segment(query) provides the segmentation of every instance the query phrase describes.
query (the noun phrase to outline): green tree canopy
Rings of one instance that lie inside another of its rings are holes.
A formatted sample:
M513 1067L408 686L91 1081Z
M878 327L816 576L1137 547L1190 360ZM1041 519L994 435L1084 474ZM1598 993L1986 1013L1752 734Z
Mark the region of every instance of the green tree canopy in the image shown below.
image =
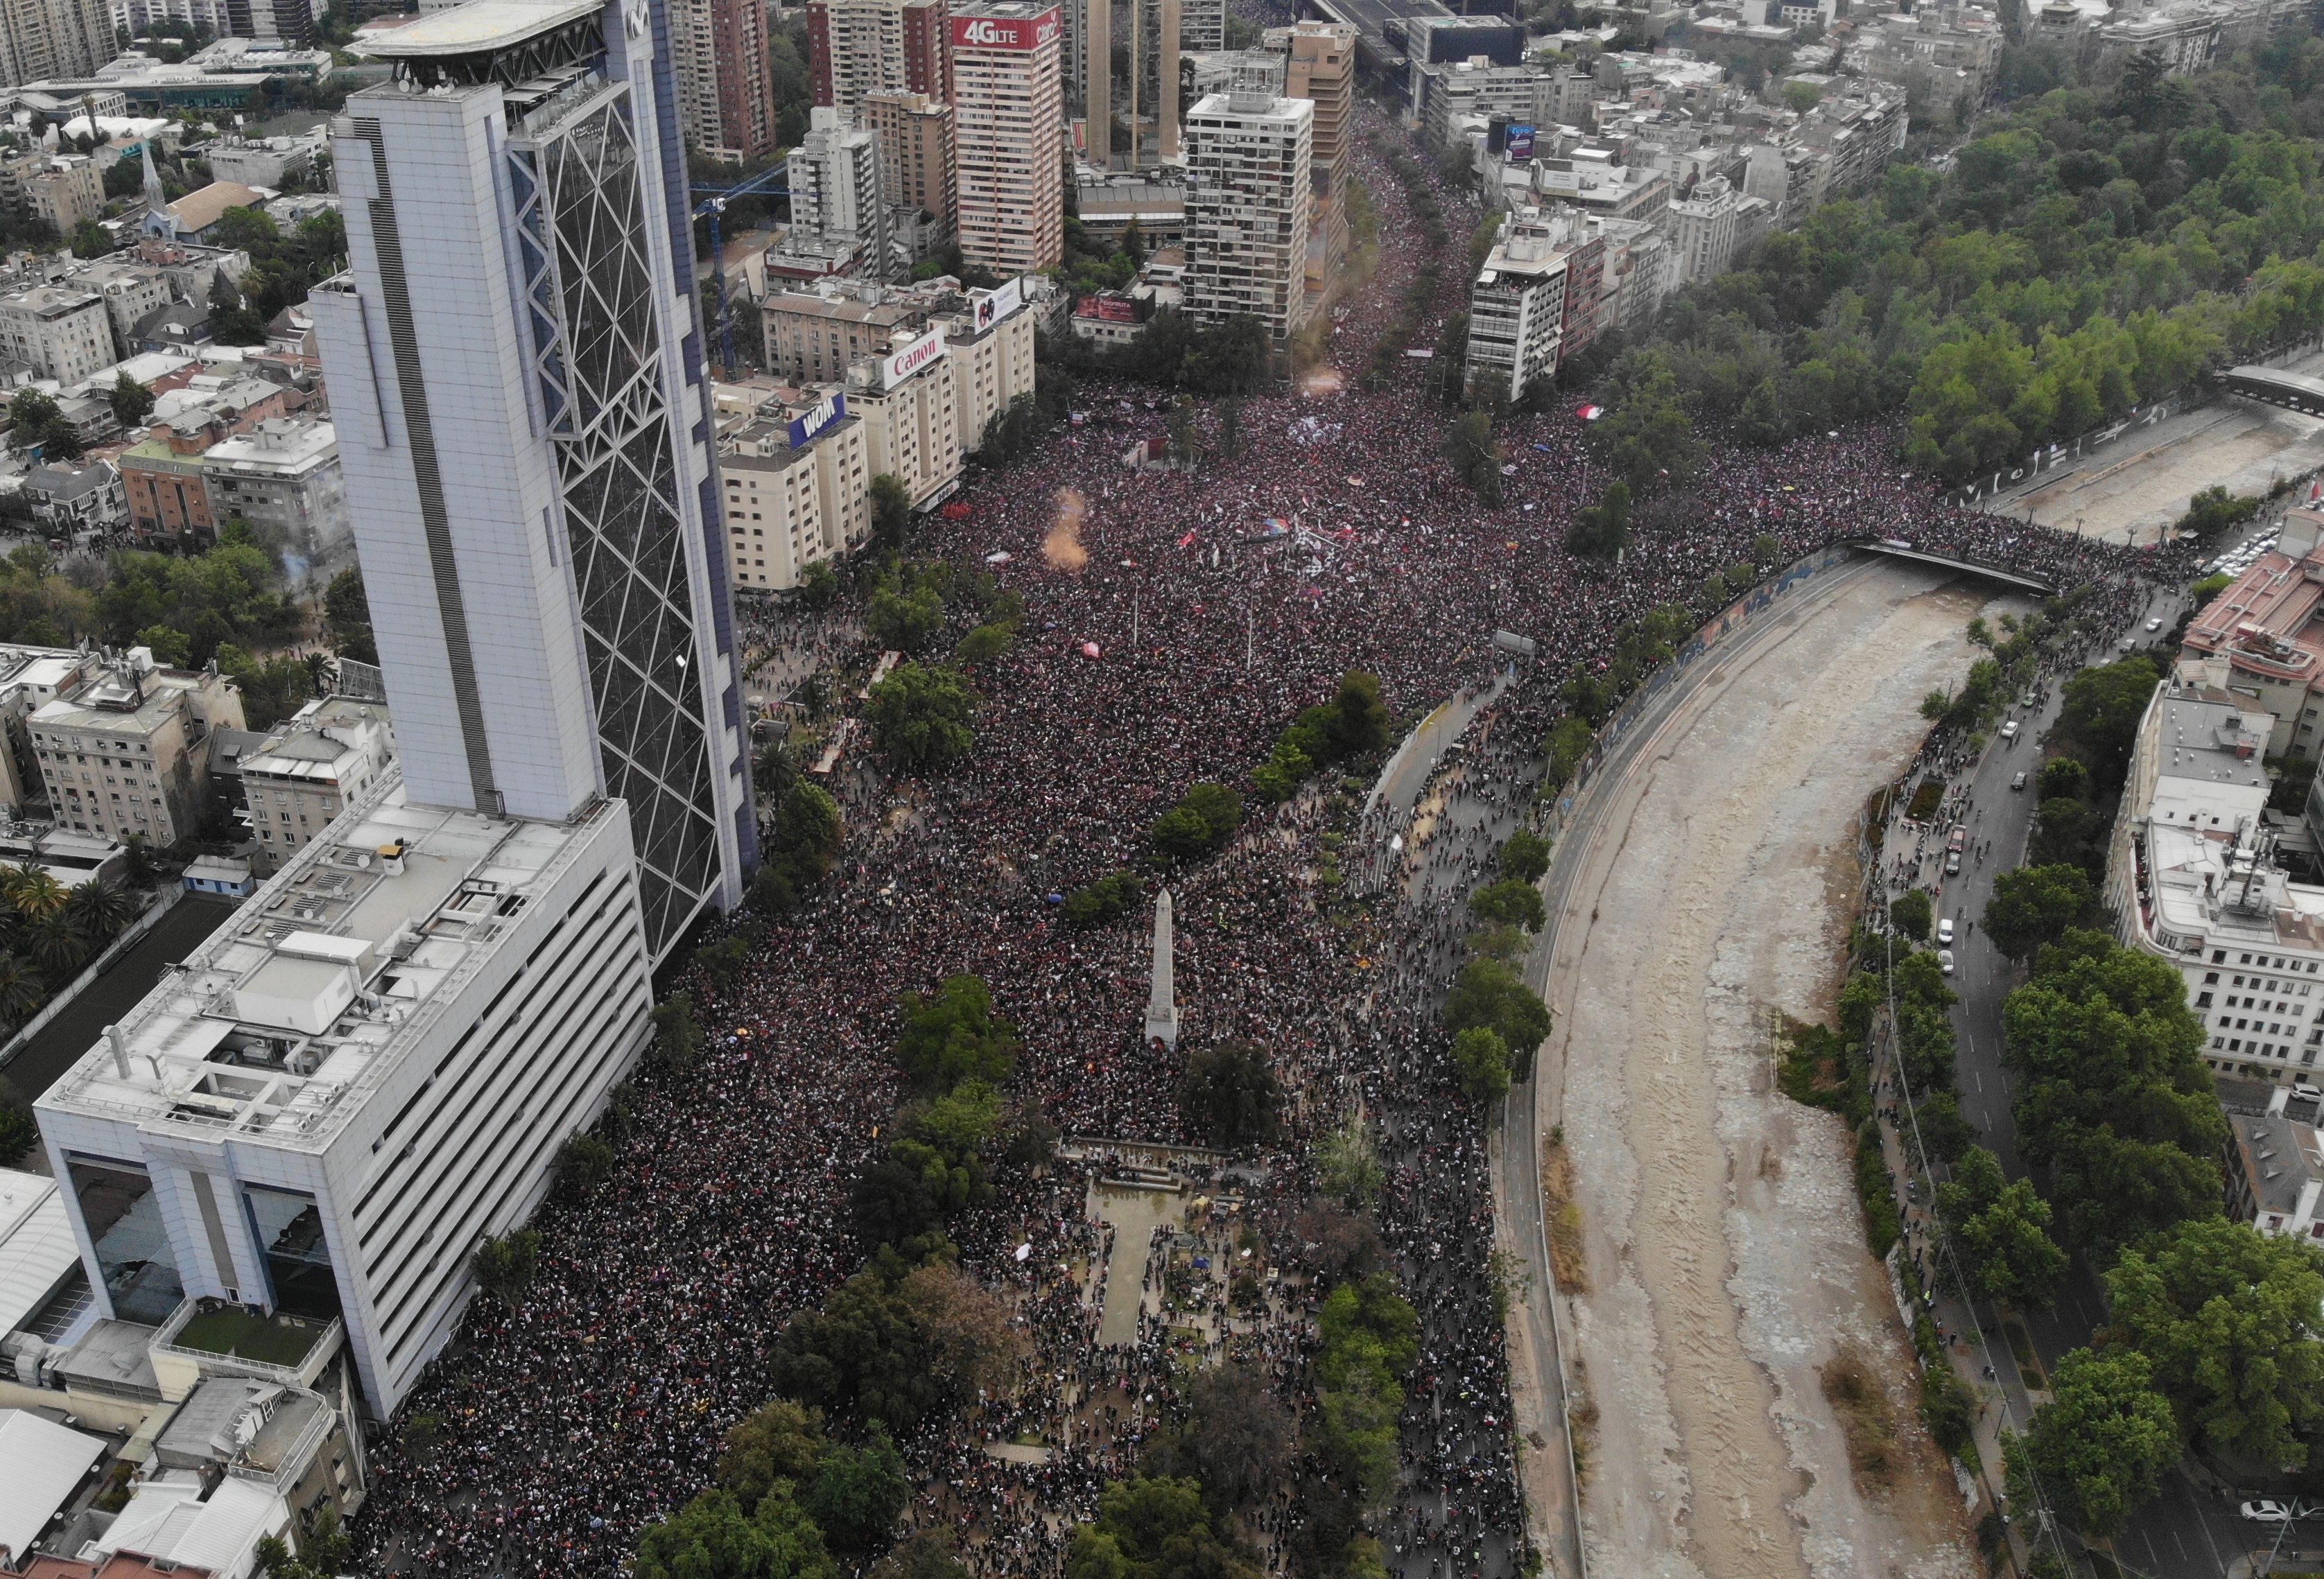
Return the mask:
M1508 964L1489 958L1472 958L1464 965L1444 1005L1444 1024L1454 1035L1478 1026L1495 1030L1510 1051L1513 1079L1529 1079L1535 1051L1550 1033L1553 1022L1547 1007Z
M862 1553L886 1544L909 1498L911 1486L900 1455L887 1434L874 1427L867 1444L860 1448L835 1443L824 1452L815 1478L802 1499L805 1509L832 1546L844 1552Z
M1005 1083L1013 1072L1019 1044L1013 1022L993 1014L990 989L981 978L965 973L945 978L933 993L909 993L900 1002L904 1023L894 1051L897 1064L923 1088L949 1089L965 1079L978 1079L991 1085Z
M1995 1155L1981 1146L1971 1146L1955 1161L1952 1179L1938 1187L1937 1206L1977 1296L2006 1299L2026 1308L2047 1308L2068 1258L2048 1233L2052 1210L2026 1180L2007 1181Z
M2181 1456L2180 1438L2170 1404L2152 1387L2152 1364L2135 1348L2075 1349L2061 1358L2052 1378L2052 1400L2036 1409L2028 1434L2006 1444L2013 1501L2030 1507L2034 1481L2066 1523L2094 1539L2112 1537L2153 1495L2162 1476Z
M937 772L966 757L974 745L973 717L977 695L957 671L945 666L904 662L872 689L867 716L880 751L900 770L909 773Z
M637 1579L837 1579L838 1572L814 1522L800 1510L788 1482L779 1483L748 1515L733 1495L721 1489L703 1492L677 1514L643 1530L631 1568Z
M2145 1244L2127 1249L2106 1278L2114 1332L2153 1361L2155 1386L2172 1400L2182 1426L2214 1449L2259 1465L2300 1465L2308 1460L2307 1437L2324 1417L2324 1261L2301 1240L2261 1234L2247 1225L2210 1218L2178 1223Z
M767 1404L729 1429L718 1467L719 1483L746 1506L755 1509L778 1480L806 1485L813 1481L826 1446L822 1412L780 1398Z
M2030 958L2037 948L2058 940L2069 928L2090 926L2098 918L2098 894L2089 877L2080 868L2065 865L2021 867L1998 873L1981 920L1988 934L2004 955L2021 961Z
M1270 1143L1277 1134L1281 1088L1265 1051L1249 1041L1231 1039L1190 1053L1179 1090L1180 1110L1189 1124L1208 1143L1231 1152L1249 1144Z
M1511 1060L1508 1046L1497 1031L1489 1025L1476 1025L1462 1031L1452 1040L1452 1053L1462 1076L1463 1088L1473 1099L1489 1106L1505 1095L1510 1084Z
M1538 882L1547 872L1551 855L1549 841L1530 830L1518 829L1504 842L1498 855L1499 869L1504 877L1513 878L1530 884Z

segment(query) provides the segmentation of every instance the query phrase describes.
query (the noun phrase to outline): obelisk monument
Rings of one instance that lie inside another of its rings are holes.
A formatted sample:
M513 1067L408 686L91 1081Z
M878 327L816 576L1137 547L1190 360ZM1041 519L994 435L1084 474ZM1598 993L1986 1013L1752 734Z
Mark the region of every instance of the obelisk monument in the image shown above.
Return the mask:
M1157 1039L1175 1051L1178 1035L1178 1014L1175 994L1173 909L1172 896L1166 887L1157 897L1155 913L1150 996L1145 1016L1145 1038L1148 1042Z

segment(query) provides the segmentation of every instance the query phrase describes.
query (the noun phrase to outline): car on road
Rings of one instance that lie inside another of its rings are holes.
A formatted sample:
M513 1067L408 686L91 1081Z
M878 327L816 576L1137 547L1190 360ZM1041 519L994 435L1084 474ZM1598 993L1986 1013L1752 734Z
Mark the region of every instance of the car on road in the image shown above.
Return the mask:
M1961 870L1961 855L1958 849L1948 853L1944 868L1945 876L1959 876Z
M2136 643L2133 637L2126 635L2118 642L2117 646L2120 652L2127 654L2135 650Z
M2019 734L2021 726L2018 721L2013 719L2005 722L2000 730L2001 738L2006 741L2014 741Z
M2160 631L2163 627L2163 620L2159 617L2153 617L2146 621L2144 628L2147 632L2152 633Z
M2017 702L2022 708L2031 709L2038 705L2038 699L2034 691L2029 690L2021 693Z
M2014 792L2022 792L2026 786L2028 780L2028 774L2024 771L2019 771L2014 776L2009 788Z
M2241 1502L2238 1511L2241 1517L2246 1519L2268 1523L2279 1523L2290 1521L2294 1516L2292 1509L2284 1503L2271 1500L2255 1500Z
M1937 928L1937 940L1940 944L1949 946L1954 941L1955 923L1952 918L1947 917L1940 919Z
M1949 977L1954 973L1955 968L1954 955L1950 949L1940 950L1940 963L1941 974Z

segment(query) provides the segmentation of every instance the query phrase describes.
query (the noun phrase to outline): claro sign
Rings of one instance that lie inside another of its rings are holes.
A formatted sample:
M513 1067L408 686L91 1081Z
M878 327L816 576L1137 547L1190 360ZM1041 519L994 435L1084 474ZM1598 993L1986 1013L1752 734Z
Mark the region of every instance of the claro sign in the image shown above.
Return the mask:
M890 390L943 356L946 349L944 329L938 326L889 354L881 363L881 390Z
M1031 16L1019 17L954 15L950 20L950 39L954 48L1030 51L1060 37L1061 31L1060 14L1054 8Z

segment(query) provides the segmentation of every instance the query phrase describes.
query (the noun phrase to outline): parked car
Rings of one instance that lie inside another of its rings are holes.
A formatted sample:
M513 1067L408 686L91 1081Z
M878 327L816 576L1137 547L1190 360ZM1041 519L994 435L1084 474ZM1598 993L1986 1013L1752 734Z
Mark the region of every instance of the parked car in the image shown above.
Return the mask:
M2014 792L2022 792L2026 786L2028 780L2027 772L2020 771L2014 776L2009 788Z
M1953 952L1949 949L1940 950L1940 962L1941 974L1948 977L1953 974L1955 969L1955 961Z
M1941 918L1937 925L1937 941L1941 945L1950 945L1954 941L1955 929L1955 922L1951 917Z
M2292 1510L2285 1504L2273 1500L2255 1500L2241 1502L2239 1509L2240 1516L2250 1520L2269 1523L2280 1523L2288 1521L2293 1518Z
M1958 876L1961 870L1961 853L1956 850L1948 853L1944 869L1946 876Z
M2018 721L2013 719L2005 722L2000 730L2001 738L2006 741L2014 741L2019 734L2021 726Z

